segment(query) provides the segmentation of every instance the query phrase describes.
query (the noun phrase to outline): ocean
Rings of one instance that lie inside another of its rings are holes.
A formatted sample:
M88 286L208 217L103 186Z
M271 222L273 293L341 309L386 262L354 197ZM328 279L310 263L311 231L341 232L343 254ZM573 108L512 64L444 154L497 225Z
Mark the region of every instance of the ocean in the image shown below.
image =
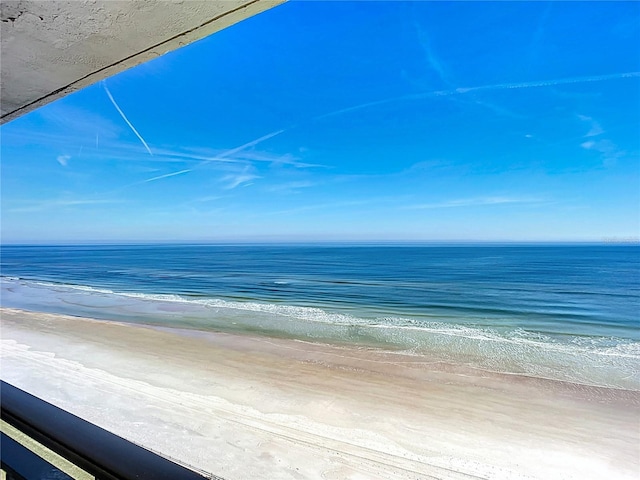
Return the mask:
M13 308L200 331L260 335L411 354L439 362L516 375L524 375L605 387L640 390L640 248L636 246L548 245L441 246L437 245L160 245L88 246L1 246L1 306Z

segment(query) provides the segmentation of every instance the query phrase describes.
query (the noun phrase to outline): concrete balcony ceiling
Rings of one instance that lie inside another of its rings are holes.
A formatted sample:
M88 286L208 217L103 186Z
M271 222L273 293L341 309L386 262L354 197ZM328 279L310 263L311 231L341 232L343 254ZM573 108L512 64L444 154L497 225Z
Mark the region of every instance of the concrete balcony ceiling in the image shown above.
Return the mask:
M165 0L103 1L3 0L0 4L0 34L1 44L0 67L0 90L1 124L9 121L63 96L134 66L197 40L279 4L285 0Z

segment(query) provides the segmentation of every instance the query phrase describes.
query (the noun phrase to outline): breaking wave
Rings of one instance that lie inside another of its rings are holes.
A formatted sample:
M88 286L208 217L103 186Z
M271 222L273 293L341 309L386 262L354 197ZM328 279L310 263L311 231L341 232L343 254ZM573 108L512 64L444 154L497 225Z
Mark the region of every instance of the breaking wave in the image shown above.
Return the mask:
M435 361L448 362L499 372L532 376L598 386L640 390L640 341L615 337L548 334L513 325L509 328L487 325L465 324L462 317L456 322L443 318L421 316L417 318L386 316L371 318L313 307L181 295L119 292L104 288L25 280L14 277L1 277L3 306L155 325L203 330L271 335L311 341L384 348L414 355L427 356Z

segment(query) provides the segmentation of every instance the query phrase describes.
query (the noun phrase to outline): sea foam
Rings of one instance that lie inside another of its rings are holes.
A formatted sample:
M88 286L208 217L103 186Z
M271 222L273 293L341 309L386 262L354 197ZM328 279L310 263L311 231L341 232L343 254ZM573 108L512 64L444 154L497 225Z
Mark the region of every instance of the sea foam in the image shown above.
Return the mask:
M1 277L2 305L6 306L122 321L213 331L226 331L280 336L304 340L382 348L411 355L426 356L436 361L447 362L498 372L532 376L598 386L640 390L640 342L614 337L563 335L550 335L521 328L500 328L470 324L465 325L440 318L377 317L371 318L314 307L167 294L155 294L136 292L119 292L104 288L24 280L13 277Z

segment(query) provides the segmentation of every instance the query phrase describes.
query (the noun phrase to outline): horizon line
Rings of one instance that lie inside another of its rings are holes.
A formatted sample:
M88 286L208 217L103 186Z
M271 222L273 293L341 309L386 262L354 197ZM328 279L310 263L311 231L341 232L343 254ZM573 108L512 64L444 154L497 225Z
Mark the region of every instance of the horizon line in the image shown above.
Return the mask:
M0 242L0 247L38 247L113 246L235 246L255 246L266 245L279 246L330 245L373 246L377 245L400 246L404 245L423 246L452 246L529 245L551 246L556 245L587 245L610 246L640 246L640 237L620 237L619 239L609 238L598 240L511 240L507 239L499 240L419 240L328 240L212 240L191 240L148 240L144 241L130 240L122 240L106 241L90 240L70 242L62 241L40 242Z

